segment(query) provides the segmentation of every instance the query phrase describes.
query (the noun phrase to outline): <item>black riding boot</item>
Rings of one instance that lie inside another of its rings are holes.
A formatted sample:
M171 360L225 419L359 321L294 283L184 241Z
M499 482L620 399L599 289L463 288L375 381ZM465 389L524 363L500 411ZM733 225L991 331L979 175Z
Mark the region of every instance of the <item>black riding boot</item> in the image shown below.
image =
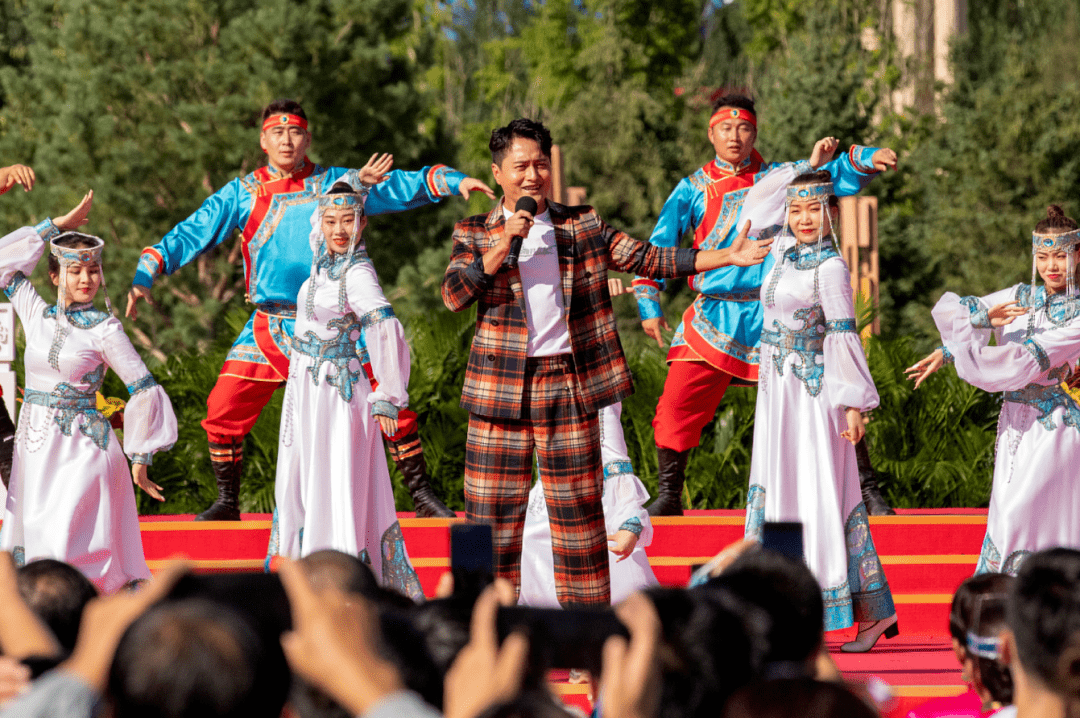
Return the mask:
M869 515L880 516L895 515L895 511L885 502L879 490L876 473L872 466L866 443L865 436L855 445L862 497Z
M436 495L430 483L425 460L422 453L416 453L408 457L397 459L396 464L404 479L404 483L413 499L417 517L456 518L456 514L445 505Z
M205 511L195 517L196 521L240 521L239 499L243 454L243 438L241 437L230 443L210 443L211 462L217 483L219 494L217 500Z
M658 466L658 491L657 498L647 508L649 516L678 516L683 515L681 499L685 478L685 468L689 450L679 451L657 446Z

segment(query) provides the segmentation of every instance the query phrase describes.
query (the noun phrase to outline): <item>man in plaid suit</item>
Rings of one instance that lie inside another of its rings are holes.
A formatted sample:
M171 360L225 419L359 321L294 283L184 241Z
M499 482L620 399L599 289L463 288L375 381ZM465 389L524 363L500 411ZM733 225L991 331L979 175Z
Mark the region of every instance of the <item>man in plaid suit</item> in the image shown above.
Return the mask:
M616 330L607 284L607 266L646 276L672 278L731 264L746 266L762 262L769 244L746 239L746 228L728 249L707 251L685 248L663 248L640 242L606 225L589 206L568 207L550 201L552 136L542 124L521 118L491 134L492 171L505 196L490 213L466 218L455 225L452 256L442 284L443 303L455 312L477 305L477 324L460 403L471 413L466 448L465 489L467 519L493 525L496 573L519 585L523 525L532 477L532 456L537 454L550 516L557 595L563 607L602 606L610 602L606 532L601 504L602 486L598 409L624 399L634 388ZM523 238L518 266L509 269L506 263L514 236ZM537 203L536 215L512 209L523 196Z

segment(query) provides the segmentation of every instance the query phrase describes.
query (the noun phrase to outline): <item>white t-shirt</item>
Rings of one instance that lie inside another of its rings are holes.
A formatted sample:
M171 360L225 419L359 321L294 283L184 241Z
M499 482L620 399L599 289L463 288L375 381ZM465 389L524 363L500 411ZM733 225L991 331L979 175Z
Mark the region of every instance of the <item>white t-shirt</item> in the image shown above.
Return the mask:
M519 256L519 268L526 305L526 316L528 328L527 357L550 356L572 352L565 315L565 307L554 228L549 213L546 208L542 213L536 215L528 236L524 238ZM509 218L514 214L503 205L504 217Z

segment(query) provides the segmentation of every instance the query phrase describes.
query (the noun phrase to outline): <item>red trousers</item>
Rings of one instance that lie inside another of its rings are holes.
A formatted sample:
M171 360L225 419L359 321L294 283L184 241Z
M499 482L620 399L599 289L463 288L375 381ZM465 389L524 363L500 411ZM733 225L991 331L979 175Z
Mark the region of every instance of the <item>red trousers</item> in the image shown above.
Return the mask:
M209 442L219 444L230 444L237 438L241 439L248 434L273 394L285 382L269 381L260 381L229 375L220 375L207 400L207 417L201 424L207 433ZM403 408L399 413L399 431L392 437L387 437L390 452L395 462L421 451L415 412Z
M656 446L677 451L684 451L698 446L703 428L713 418L733 376L703 361L675 361L670 364L663 391L659 400L653 423Z
M524 522L529 494L533 480L533 455L537 456L549 513L557 597L564 608L610 605L610 589L606 532L601 498L603 489L598 414L579 411L570 366L558 357L529 358L526 367L522 419L496 419L470 414L466 451L465 490L467 520L492 524L496 574L520 586L521 558Z

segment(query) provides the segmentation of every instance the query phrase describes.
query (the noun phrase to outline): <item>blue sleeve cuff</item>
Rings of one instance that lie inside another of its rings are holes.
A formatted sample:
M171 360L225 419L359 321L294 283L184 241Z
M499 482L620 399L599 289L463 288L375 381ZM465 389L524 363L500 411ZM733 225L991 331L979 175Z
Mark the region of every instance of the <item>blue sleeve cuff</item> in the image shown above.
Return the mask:
M955 360L953 355L947 346L943 345L938 348L943 354L943 362L945 365L954 364Z
M460 185L467 175L450 167L443 165L436 165L429 170L426 177L428 192L437 200L458 194Z
M635 516L628 519L620 525L618 530L627 530L639 537L643 531L643 524L637 516Z
M152 455L149 453L136 453L131 455L131 462L134 464L152 465Z
M973 327L981 329L992 329L993 327L988 314L989 311L985 304L979 297L971 296L967 296L960 299L960 303L968 308L970 315L970 321Z
M856 145L852 145L849 151L849 158L854 168L858 171L864 174L873 174L878 172L873 163L873 157L879 148Z
M642 321L650 319L661 318L664 316L659 300L659 287L641 284L633 286L635 296L637 303L639 316Z
M805 174L815 171L807 158L802 160L799 160L792 163L794 168L796 177Z
M373 402L372 407L372 414L376 416L385 416L395 420L398 418L399 409L390 402L388 401L381 400Z
M40 236L43 241L48 242L61 234L61 232L58 227L54 224L51 218L48 218L34 226L35 232Z

